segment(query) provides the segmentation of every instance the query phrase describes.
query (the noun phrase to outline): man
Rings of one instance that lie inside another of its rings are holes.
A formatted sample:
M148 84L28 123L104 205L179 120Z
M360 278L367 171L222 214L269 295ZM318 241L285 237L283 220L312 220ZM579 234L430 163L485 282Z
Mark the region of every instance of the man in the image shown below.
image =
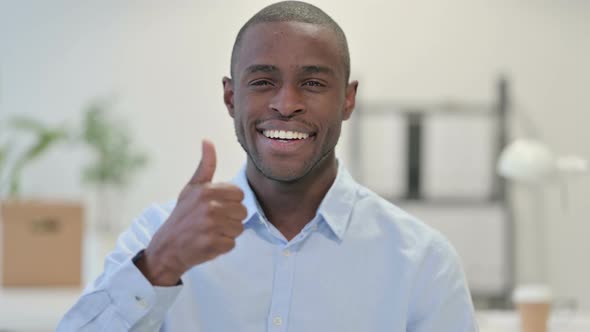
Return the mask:
M234 121L237 138L248 155L246 166L231 183L212 183L216 162L214 146L211 142L203 141L201 163L175 203L148 208L121 237L115 250L106 260L104 273L92 284L59 324L58 331L323 331L476 332L471 300L456 253L441 235L355 182L336 159L334 150L340 135L342 121L348 119L353 111L358 81L349 82L350 64L346 38L339 26L320 9L305 3L289 1L270 5L251 18L239 32L232 52L231 77L223 79L225 105Z

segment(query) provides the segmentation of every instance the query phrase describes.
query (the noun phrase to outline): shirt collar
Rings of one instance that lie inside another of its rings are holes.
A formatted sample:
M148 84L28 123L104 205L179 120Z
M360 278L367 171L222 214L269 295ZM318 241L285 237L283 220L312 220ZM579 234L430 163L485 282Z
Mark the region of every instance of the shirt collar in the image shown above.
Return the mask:
M358 186L352 177L339 161L337 175L332 185L326 194L319 207L317 213L324 220L334 234L341 240L347 228L357 192ZM263 214L260 208L255 195L248 182L246 172L246 165L244 165L235 177L232 182L242 189L244 193L244 198L242 202L247 210L247 216L242 223L246 224L252 221L256 215L262 218Z
M232 181L236 185L241 188L244 193L244 198L242 202L247 210L247 217L243 220L243 224L247 224L251 219L252 221L254 215L262 215L259 211L258 204L255 195L248 182L246 172L246 165L244 165L237 174Z
M348 226L357 193L358 186L352 177L339 161L338 172L334 182L322 201L318 210L318 214L324 219L338 239L341 241Z

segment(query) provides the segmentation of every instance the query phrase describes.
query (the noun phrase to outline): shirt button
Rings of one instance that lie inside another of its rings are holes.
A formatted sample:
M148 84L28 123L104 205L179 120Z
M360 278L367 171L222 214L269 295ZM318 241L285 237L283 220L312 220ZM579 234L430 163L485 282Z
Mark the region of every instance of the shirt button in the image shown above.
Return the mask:
M148 305L147 301L141 297L137 296L135 296L135 299L138 306L142 308L146 308Z
M288 249L287 249L283 251L283 255L286 257L289 257L291 253Z
M273 318L273 324L276 326L281 326L282 324L282 318L279 316L277 316Z

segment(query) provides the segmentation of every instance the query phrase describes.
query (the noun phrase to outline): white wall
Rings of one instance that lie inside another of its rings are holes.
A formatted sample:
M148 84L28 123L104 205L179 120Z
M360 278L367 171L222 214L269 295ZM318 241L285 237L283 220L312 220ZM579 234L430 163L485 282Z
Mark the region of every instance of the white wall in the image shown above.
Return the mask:
M251 15L269 1L92 1L0 1L0 120L13 113L26 113L53 123L78 121L81 107L94 97L117 95L119 99L118 116L127 120L139 143L150 153L151 163L129 191L120 218L128 221L150 203L174 198L200 159L199 140L206 136L217 144L219 159L218 180L230 179L245 158L235 139L232 124L222 104L221 77L229 72L229 53L237 30ZM590 2L581 0L561 1L473 1L469 0L396 2L368 0L356 2L325 0L315 2L339 22L349 37L354 78L361 79L360 95L365 99L433 100L451 98L491 100L493 96L493 81L501 71L510 75L518 108L529 113L548 144L557 151L590 157L590 131L585 129L590 121L590 100L586 97L590 79ZM528 261L538 215L549 223L548 239L550 280L560 295L575 296L586 309L590 309L590 264L583 262L590 249L590 226L586 203L590 193L590 180L587 176L571 183L569 213L565 215L559 204L557 187L551 186L544 188L544 204L533 204L537 198L521 188L515 189L519 226L518 264L520 281L531 279L535 266ZM81 150L54 152L28 170L23 185L27 195L73 197L87 196L75 175L86 157ZM536 214L529 211L532 207L539 209Z

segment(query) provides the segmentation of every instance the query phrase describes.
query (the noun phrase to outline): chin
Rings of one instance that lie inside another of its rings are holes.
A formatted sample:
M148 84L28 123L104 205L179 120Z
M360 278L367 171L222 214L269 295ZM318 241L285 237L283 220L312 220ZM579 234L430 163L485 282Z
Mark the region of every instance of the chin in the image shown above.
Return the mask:
M305 176L308 172L304 170L300 170L289 168L270 167L272 168L263 169L262 173L265 177L275 181L288 183L295 182L299 180Z
M289 183L295 182L301 179L307 175L311 171L309 165L301 165L298 167L294 167L291 165L281 165L278 163L269 162L273 163L272 166L268 163L259 161L255 163L258 169L263 176L274 181Z

